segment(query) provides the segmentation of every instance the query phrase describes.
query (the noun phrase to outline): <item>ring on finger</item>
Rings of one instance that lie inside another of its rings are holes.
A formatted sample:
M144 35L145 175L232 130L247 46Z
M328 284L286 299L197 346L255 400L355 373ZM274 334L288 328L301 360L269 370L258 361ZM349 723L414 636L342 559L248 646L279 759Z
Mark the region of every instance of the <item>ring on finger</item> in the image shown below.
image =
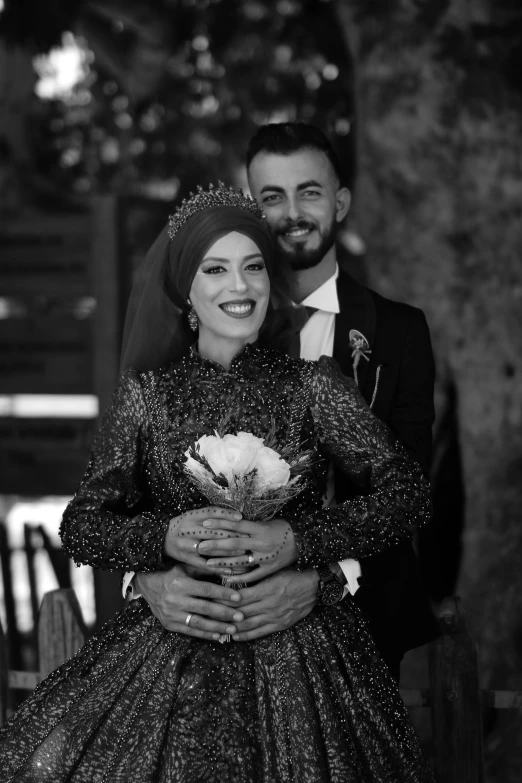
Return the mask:
M248 555L248 565L252 565L255 564L255 559L253 554L252 551L248 550L247 549Z
M190 621L193 615L193 613L188 613L185 622L185 623L188 627L190 625Z
M200 542L201 544L201 540L196 542L192 545L192 549L193 547L199 555L199 553L198 549Z

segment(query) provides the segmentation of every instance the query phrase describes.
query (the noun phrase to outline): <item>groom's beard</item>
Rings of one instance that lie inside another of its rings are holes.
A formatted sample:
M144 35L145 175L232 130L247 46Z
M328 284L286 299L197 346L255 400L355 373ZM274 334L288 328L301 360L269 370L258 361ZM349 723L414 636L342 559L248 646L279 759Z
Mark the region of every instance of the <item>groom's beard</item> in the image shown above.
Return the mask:
M316 248L310 249L306 249L306 242L300 243L296 243L295 245L282 247L279 241L276 241L277 253L279 259L286 265L295 271L299 271L312 268L319 264L334 244L336 235L337 224L334 217L331 224L326 229L322 229L305 219L299 218L298 220L290 222L286 221L283 228L278 228L275 232L276 240L280 237L284 237L285 233L293 228L297 228L315 230L319 234L320 240L319 244Z

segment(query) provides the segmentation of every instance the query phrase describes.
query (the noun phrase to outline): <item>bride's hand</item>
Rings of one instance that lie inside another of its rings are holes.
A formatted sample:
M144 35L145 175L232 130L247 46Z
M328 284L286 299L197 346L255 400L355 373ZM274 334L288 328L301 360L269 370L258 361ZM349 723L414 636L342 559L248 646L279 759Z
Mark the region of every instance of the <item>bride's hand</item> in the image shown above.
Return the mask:
M207 565L221 575L230 575L232 569L242 566L254 566L253 570L242 575L235 580L247 584L265 577L295 562L299 556L291 525L283 519L274 519L264 522L243 520L239 521L229 521L224 524L221 520L212 519L204 522L203 527L213 534L219 531L224 536L231 532L236 536L249 536L246 554L236 556L235 550L238 546L237 537L219 541L220 552L216 552L218 543L213 535L202 541L198 548L200 554L209 557ZM229 554L224 558L221 550L226 550Z
M232 510L213 506L189 511L171 519L164 542L164 552L178 562L182 562L211 573L215 573L215 569L209 570L200 543L203 539L214 539L214 552L217 557L232 555L245 557L246 545L238 546L238 533L225 528L241 519L241 514ZM233 547L228 546L224 547L225 539L232 539L236 540ZM208 521L210 524L204 525Z

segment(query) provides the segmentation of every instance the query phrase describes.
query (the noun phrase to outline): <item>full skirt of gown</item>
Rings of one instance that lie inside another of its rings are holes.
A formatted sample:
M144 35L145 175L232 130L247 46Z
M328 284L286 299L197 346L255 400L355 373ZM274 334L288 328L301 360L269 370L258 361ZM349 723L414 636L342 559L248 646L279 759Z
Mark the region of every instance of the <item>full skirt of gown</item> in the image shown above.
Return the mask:
M71 659L45 679L0 732L0 765L3 783L175 783L422 783L433 780L395 683L375 647L360 613L349 599L346 607L321 607L291 628L252 642L212 643L165 630L141 598L119 613Z

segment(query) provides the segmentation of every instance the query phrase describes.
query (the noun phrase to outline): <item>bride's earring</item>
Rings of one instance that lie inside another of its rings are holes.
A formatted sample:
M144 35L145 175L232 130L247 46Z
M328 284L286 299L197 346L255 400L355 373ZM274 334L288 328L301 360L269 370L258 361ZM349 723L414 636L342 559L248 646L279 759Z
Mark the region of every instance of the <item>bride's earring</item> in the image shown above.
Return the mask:
M192 303L188 299L188 302L191 307L191 309L188 314L188 318L189 326L192 331L197 332L199 327L197 315Z

